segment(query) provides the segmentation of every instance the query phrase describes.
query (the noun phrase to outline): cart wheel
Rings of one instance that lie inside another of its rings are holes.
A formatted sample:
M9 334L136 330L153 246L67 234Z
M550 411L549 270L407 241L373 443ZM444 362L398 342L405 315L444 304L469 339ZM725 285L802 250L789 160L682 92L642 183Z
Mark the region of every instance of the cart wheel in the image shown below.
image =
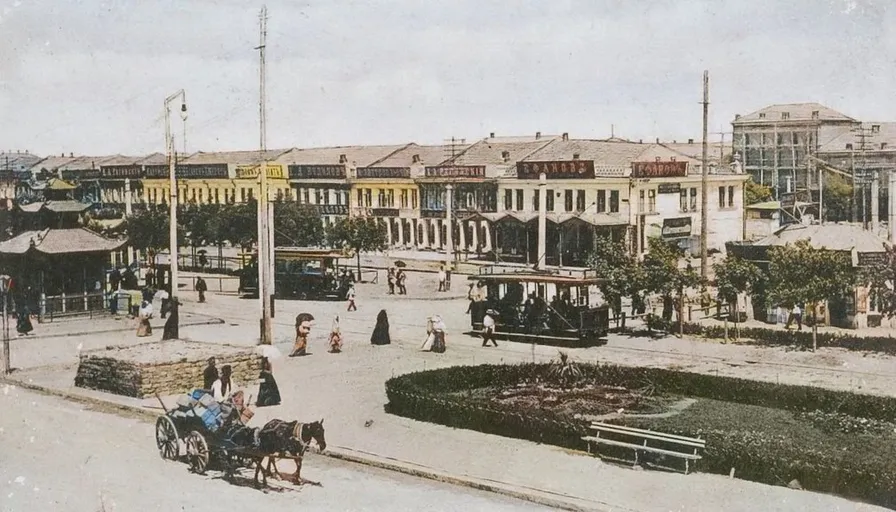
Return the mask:
M207 443L204 437L198 431L193 431L186 437L186 454L192 471L199 474L204 474L208 466L210 456Z
M160 454L163 459L174 460L179 456L179 447L177 430L172 420L167 416L161 416L157 419L156 426L156 441Z

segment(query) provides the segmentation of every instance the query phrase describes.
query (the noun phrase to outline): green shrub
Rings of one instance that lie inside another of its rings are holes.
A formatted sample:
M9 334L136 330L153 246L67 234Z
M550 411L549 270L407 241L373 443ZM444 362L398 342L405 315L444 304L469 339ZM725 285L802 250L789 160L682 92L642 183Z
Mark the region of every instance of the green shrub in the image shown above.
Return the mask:
M806 349L811 349L813 345L811 331L792 331L752 327L739 327L739 336L743 342L762 346L791 346ZM849 334L817 332L818 346L840 348L854 351L875 352L896 355L896 338L890 337L863 337ZM705 326L693 323L684 323L684 334L696 335L716 339L722 339L726 336L724 326ZM734 329L729 325L728 334L729 338L733 337Z
M882 438L863 434L852 441L842 433L829 434L840 444L830 445L818 421L846 421L844 417L873 419L875 425L896 422L896 398L851 393L804 386L794 386L662 369L580 364L581 379L596 384L640 388L648 383L663 393L700 398L718 407L727 407L728 424L711 409L705 417L682 423L686 415L673 416L664 423L643 423L649 428L707 439L707 449L699 468L704 471L726 474L734 466L739 477L771 484L784 484L796 477L806 489L862 498L885 506L896 506L896 474L891 450L873 450ZM402 375L387 381L388 412L424 421L576 449L584 449L583 436L588 435L588 422L538 409L514 410L466 395L461 391L492 387L503 387L529 382L552 382L558 375L550 364L522 364L454 367ZM759 431L743 430L746 423L764 425ZM823 419L810 419L804 414L813 414Z

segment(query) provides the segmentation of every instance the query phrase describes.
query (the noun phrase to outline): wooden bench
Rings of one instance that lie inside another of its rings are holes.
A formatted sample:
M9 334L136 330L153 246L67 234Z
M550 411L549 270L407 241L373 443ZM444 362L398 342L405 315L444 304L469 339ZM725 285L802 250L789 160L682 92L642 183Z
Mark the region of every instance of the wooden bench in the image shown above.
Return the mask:
M592 454L591 447L592 443L629 448L634 450L635 457L634 464L638 465L638 457L640 452L654 453L679 458L685 460L685 474L688 474L691 461L697 461L703 457L697 451L705 449L705 440L698 438L694 438L600 422L592 422L590 429L595 430L595 435L581 438L588 443L588 452ZM625 439L625 440L612 439L608 436Z

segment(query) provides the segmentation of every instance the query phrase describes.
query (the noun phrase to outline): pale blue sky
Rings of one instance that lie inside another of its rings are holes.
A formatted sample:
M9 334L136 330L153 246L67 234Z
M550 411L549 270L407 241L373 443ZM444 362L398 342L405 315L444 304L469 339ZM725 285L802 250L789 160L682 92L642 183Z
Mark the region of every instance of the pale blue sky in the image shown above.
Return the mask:
M772 103L817 101L862 120L896 120L896 28L896 6L886 0L722 1L563 1L523 2L482 0L426 1L270 1L268 46L268 147L281 147L415 142L436 144L453 135L475 141L493 132L502 135L569 132L571 137L606 138L613 123L618 136L644 140L701 138L701 71L711 70L711 132L730 131L730 119ZM258 6L235 0L137 1L0 0L0 149L28 149L35 153L136 154L165 150L161 103L169 93L186 88L190 113L187 129L187 150L255 149L258 144Z

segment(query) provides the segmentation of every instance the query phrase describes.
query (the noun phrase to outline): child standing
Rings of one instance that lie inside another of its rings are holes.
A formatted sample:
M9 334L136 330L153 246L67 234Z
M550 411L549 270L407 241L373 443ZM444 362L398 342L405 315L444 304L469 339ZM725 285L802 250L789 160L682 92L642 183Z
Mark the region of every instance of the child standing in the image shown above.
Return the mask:
M348 302L347 311L357 311L355 300L355 289L353 284L349 286L349 288L346 297Z

